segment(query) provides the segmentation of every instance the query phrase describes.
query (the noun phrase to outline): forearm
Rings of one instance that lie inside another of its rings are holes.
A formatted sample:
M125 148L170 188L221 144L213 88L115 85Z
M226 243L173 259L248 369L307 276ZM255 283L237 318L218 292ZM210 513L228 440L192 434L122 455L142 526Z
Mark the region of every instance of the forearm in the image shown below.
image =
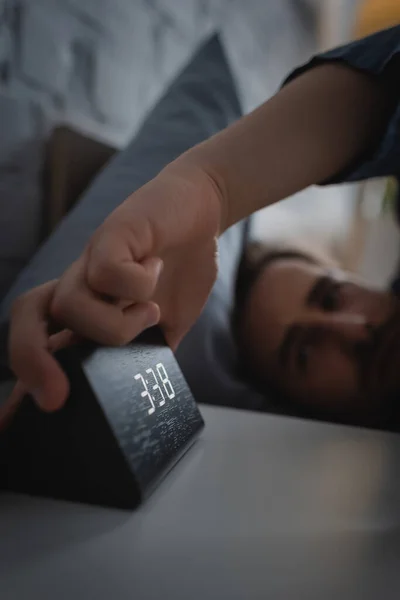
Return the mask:
M182 159L202 167L216 184L225 206L223 229L261 208L276 202L310 185L318 183L332 176L363 154L380 134L388 116L391 100L383 84L371 77L337 64L326 64L310 70L287 85L272 98L256 110L228 128L186 153Z

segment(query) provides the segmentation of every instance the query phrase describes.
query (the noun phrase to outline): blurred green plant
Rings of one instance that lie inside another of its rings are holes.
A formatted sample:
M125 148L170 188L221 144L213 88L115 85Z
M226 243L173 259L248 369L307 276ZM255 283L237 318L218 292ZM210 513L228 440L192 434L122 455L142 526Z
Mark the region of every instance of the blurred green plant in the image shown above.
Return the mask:
M390 215L395 216L397 212L397 204L399 196L399 184L398 180L394 177L389 177L386 182L385 191L382 202L381 209L381 215Z

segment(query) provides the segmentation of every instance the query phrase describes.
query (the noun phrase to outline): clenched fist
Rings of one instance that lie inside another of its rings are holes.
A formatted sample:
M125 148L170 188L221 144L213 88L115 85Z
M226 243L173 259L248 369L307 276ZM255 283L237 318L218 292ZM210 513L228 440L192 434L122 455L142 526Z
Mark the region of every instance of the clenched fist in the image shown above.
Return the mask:
M216 240L221 230L222 208L221 195L213 181L204 171L182 165L179 159L162 171L158 176L128 198L104 222L89 241L82 255L70 267L60 279L35 288L17 299L12 310L9 347L11 366L19 381L18 387L13 393L12 405L16 405L20 396L29 391L43 410L54 410L62 406L68 394L68 380L51 353L81 337L107 345L121 345L129 342L147 328L160 323L170 347L174 348L198 317L207 299L217 274Z

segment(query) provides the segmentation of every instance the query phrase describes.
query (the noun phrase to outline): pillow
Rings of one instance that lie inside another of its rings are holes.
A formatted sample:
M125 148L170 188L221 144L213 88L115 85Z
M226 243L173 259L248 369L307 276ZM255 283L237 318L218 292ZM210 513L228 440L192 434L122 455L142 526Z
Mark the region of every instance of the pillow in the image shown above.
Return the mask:
M115 208L130 194L156 175L162 168L187 149L215 133L240 116L241 112L232 77L218 35L214 36L205 43L172 85L148 117L138 134L130 145L110 162L76 206L38 252L19 277L2 304L0 314L3 321L7 319L12 300L30 288L60 275L81 253L90 235ZM262 408L265 400L235 376L235 347L229 324L236 270L243 246L245 223L239 223L226 232L220 241L220 273L209 300L199 320L185 338L177 352L178 361L197 401L241 407Z

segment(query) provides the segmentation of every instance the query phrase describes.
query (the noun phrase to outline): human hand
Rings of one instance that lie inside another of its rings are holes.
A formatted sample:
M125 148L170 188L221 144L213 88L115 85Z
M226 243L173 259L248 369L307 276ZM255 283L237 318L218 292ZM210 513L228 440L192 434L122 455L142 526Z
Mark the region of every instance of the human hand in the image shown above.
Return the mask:
M57 409L57 398L67 398L69 391L69 383L57 362L52 359L49 363L48 356L61 349L79 342L79 337L70 331L64 330L49 336L48 327L44 320L39 322L32 319L31 323L20 319L16 326L16 332L18 337L18 327L29 337L30 330L35 335L36 353L33 357L34 360L44 361L48 370L48 383L49 387L43 403L42 396L37 396L36 400L42 410L51 411ZM11 394L7 400L0 408L0 432L7 428L14 416L24 397L30 390L20 379L14 387ZM56 280L30 291L29 296L29 307L35 314L39 314L45 307L55 288ZM22 376L26 370L28 378L33 364L21 362ZM32 323L38 327L33 331L28 328ZM52 389L55 384L56 388Z
M44 410L54 410L62 406L68 394L68 381L52 354L50 346L49 324L56 324L64 336L75 334L105 345L122 345L128 343L148 327L160 323L169 345L174 349L198 317L207 299L217 274L217 237L221 229L222 203L218 190L208 175L198 169L183 167L178 159L147 184L131 196L105 220L89 241L82 255L70 267L60 279L34 289L17 299L12 310L9 346L11 366L23 389L30 392Z

